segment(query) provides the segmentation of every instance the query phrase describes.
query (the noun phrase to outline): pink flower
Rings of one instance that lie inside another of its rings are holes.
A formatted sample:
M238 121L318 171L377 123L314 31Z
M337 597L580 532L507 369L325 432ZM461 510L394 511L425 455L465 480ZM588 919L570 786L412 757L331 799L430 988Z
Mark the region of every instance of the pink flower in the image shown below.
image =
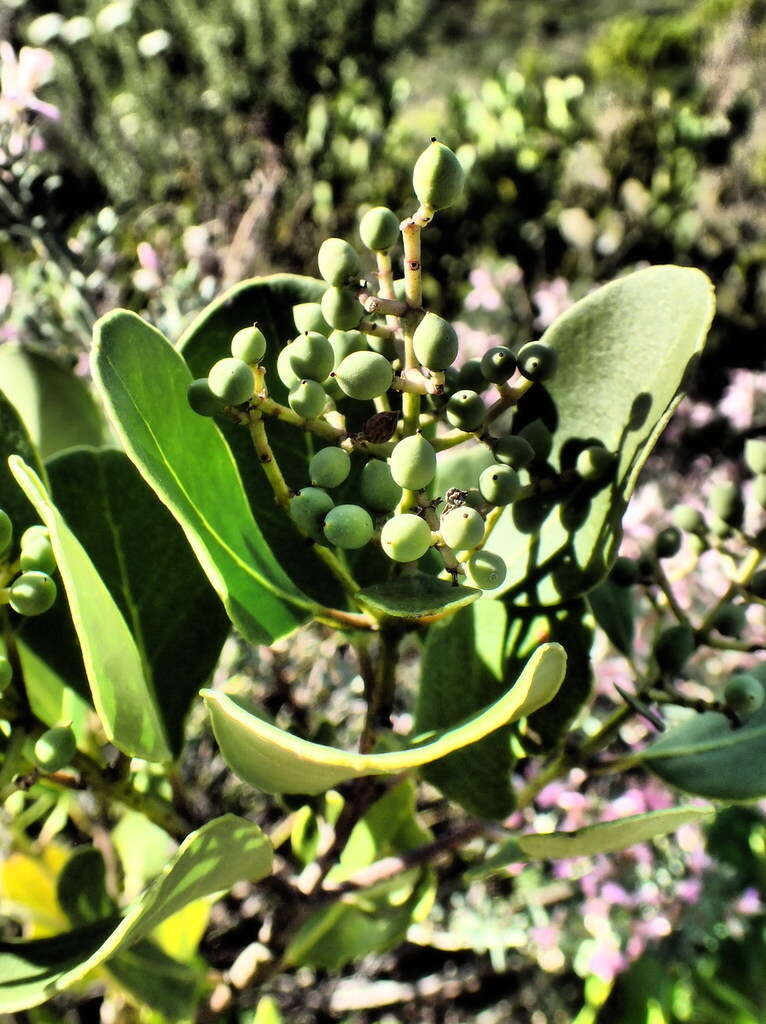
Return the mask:
M761 901L760 895L754 887L748 887L741 895L733 907L739 914L746 915L753 915L762 912L763 908Z
M60 116L58 108L37 98L34 92L49 76L53 66L53 54L42 48L22 47L18 56L9 42L3 39L0 43L0 122L14 123L19 120L21 114L26 110L34 111L53 120L58 120Z
M552 281L541 284L533 293L532 299L540 312L535 321L535 326L545 329L558 318L560 314L570 307L574 301L569 293L569 283L561 276Z
M606 981L611 981L626 965L625 958L612 940L602 942L597 945L589 961L588 966L590 972Z

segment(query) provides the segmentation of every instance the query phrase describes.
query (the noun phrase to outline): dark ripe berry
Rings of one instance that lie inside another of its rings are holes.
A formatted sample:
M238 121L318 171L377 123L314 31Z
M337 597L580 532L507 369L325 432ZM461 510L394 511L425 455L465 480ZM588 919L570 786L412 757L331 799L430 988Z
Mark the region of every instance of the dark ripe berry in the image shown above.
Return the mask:
M315 332L329 336L332 330L322 314L320 302L308 302L295 305L293 309L293 317L298 333Z
M57 592L56 584L48 574L34 569L23 573L17 577L9 589L9 598L11 607L22 616L33 616L44 613L55 603Z
M324 533L328 542L337 547L345 549L357 549L367 544L372 537L374 530L373 522L368 512L359 506L351 504L337 505L327 514L324 524Z
M57 726L45 731L37 740L34 747L34 758L39 768L43 771L53 773L65 767L71 762L76 750L76 739L70 727L66 726Z
M756 475L766 473L766 440L756 439L748 439L745 444L744 453L744 458L747 466Z
M393 560L399 562L409 562L416 561L426 553L432 544L432 538L431 531L427 523L421 517L411 513L400 513L387 520L381 531L381 549Z
M289 365L298 380L308 379L320 382L329 376L333 369L334 357L333 349L328 339L318 332L309 332L296 338L287 347Z
M465 505L447 512L440 519L440 531L443 539L448 546L457 550L466 550L474 547L482 541L484 535L485 523L483 518L477 510Z
M491 504L497 506L505 506L514 501L520 489L520 482L517 472L509 466L502 464L498 464L487 467L479 476L479 490L484 499Z
M332 499L325 491L315 487L306 487L290 500L290 514L300 530L318 542L324 543L323 523L326 516L334 506Z
M763 685L756 677L747 673L743 673L732 676L725 686L724 693L724 702L726 706L736 713L745 715L754 713L763 706L765 695Z
M730 603L726 603L717 611L713 619L712 624L713 628L723 635L730 637L738 637L746 626L746 617L745 608L741 605L737 605Z
M5 511L0 508L0 555L6 552L10 546L13 535L13 527L11 519Z
M516 359L512 351L504 346L496 346L488 350L482 357L480 361L481 372L487 381L498 384L507 382L514 373L517 365Z
M434 478L436 471L436 455L432 444L418 433L400 440L394 448L389 459L389 464L394 481L403 488L417 490L427 487Z
M364 317L364 310L354 293L348 290L336 287L329 287L321 299L321 311L328 324L333 328L343 330L348 330L356 328Z
M534 451L534 461L543 462L547 461L552 449L553 437L550 431L545 425L541 419L536 419L520 430L517 435L527 442Z
M413 188L420 204L428 211L435 211L446 208L456 202L462 193L464 181L464 173L461 165L455 154L447 147L433 139L431 143L421 154L416 162L413 172Z
M631 559L620 555L616 560L610 574L610 578L617 586L627 587L631 586L638 581L638 571L635 562Z
M451 396L446 405L446 416L449 423L456 428L466 431L475 431L483 424L487 411L483 399L474 391L466 389L457 392Z
M321 384L313 380L301 380L290 391L288 397L288 403L291 409L299 415L307 419L318 417L322 413L327 401L327 393Z
M0 655L0 695L4 692L11 683L13 675L12 667L7 657Z
M742 520L744 508L739 486L733 483L725 483L714 486L710 494L709 504L713 513L727 524L736 526L740 524Z
M666 528L659 532L655 540L655 550L657 557L661 559L670 558L676 555L680 550L682 542L682 535L679 529L671 526Z
M579 454L576 463L576 472L584 479L592 482L596 482L605 479L614 468L615 456L602 446L594 445L586 448Z
M187 401L191 409L200 416L211 417L221 413L226 406L211 390L206 377L192 381L187 390Z
M533 461L535 453L528 441L522 437L514 435L509 435L500 438L493 442L494 455L497 461L516 470L524 469Z
M481 550L472 554L465 564L467 585L483 590L494 590L504 583L507 573L507 567L502 557L492 552Z
M337 368L344 358L354 352L366 351L368 347L366 336L362 332L355 330L343 331L333 330L328 339L334 354L334 362L333 369Z
M656 577L656 567L654 559L648 554L642 554L635 562L639 582L646 584L654 582Z
M364 422L361 433L364 440L374 443L384 443L391 439L395 431L400 415L398 411L384 411L374 414Z
M265 353L267 346L266 338L257 326L253 325L237 332L231 340L231 352L232 356L250 365L259 365Z
M360 477L360 496L363 502L375 512L386 512L393 511L401 499L402 489L393 479L390 468L387 463L377 459L372 459L364 465Z
M691 533L696 533L704 531L705 527L705 522L701 513L696 509L688 505L679 505L674 510L672 516L674 522L677 528L683 531Z
M359 231L362 242L369 249L376 252L385 252L395 245L399 237L399 221L391 210L383 206L377 206L367 211L361 219Z
M671 675L678 675L697 647L693 630L686 626L679 624L665 629L660 633L655 642L654 649L654 656L660 669L664 672Z
M759 474L755 479L753 486L753 498L761 508L766 508L766 474Z
M421 365L436 371L446 370L454 361L458 352L458 338L454 328L450 323L436 314L429 312L422 319L415 330L413 337L413 346L415 355Z
M518 370L528 379L537 382L548 380L554 374L557 363L557 354L551 347L541 342L532 342L523 346L518 353L517 358Z
M762 599L766 599L766 568L755 573L751 578L746 588L749 593L758 598Z
M317 452L309 462L309 476L313 485L323 488L335 488L345 481L351 470L351 461L349 455L343 448L329 446Z
M374 399L386 393L393 381L393 370L389 361L377 352L352 352L344 358L335 371L335 379L344 393L351 398L364 401Z
M252 369L245 363L238 359L231 357L219 360L212 367L208 376L208 384L211 392L218 398L227 405L238 405L247 401L252 397L254 390L254 379Z
M329 238L322 243L318 252L318 263L320 274L325 281L332 286L341 287L360 274L360 264L358 255L351 245L341 238Z
M45 527L33 526L26 530L22 535L20 541L20 567L23 571L36 570L52 575L56 568L56 561L48 531Z

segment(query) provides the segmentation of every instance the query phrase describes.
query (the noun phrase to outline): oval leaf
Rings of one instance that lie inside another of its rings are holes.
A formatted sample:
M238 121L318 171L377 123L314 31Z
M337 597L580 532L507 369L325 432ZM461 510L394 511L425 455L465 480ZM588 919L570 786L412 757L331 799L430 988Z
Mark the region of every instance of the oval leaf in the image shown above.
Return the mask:
M265 792L317 794L350 779L369 775L392 774L420 767L478 741L505 724L530 714L553 698L558 690L565 671L566 654L558 644L541 646L531 657L513 688L493 704L462 723L401 751L367 755L347 752L301 739L261 719L236 698L209 690L202 691L210 713L215 734L225 761L240 778Z
M474 602L481 596L481 591L463 586L454 586L449 582L420 572L368 587L357 594L359 602L379 617L397 618L421 623L440 618Z

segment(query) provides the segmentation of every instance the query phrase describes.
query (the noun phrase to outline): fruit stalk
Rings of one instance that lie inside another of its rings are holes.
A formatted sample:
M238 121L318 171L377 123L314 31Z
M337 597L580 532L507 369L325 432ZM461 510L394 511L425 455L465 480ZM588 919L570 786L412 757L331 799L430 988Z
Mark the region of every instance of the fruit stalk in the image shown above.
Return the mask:
M414 332L420 317L419 311L422 305L421 242L420 235L421 227L413 217L401 223L404 252L404 272L406 305L412 310L404 319L404 371L419 370L418 362L414 352ZM403 437L416 433L420 409L420 395L404 391L402 399L403 424L402 429Z

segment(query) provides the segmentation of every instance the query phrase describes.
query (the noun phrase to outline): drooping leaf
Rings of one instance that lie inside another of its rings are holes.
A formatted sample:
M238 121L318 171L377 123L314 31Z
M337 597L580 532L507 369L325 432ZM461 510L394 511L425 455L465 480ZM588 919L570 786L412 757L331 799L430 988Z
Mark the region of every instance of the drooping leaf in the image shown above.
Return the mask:
M720 800L742 801L766 797L766 705L747 719L741 728L733 729L728 718L717 712L695 714L651 743L638 757L640 763L671 785L687 793Z
M448 582L423 573L416 573L365 588L358 595L358 601L378 616L421 622L437 619L473 603L481 596L481 591L463 586L453 586Z
M416 731L423 732L452 726L498 698L508 688L509 680L505 675L504 651L507 631L507 616L503 602L484 599L460 610L456 615L430 626L423 653L415 723ZM423 773L426 779L471 813L486 818L496 819L505 817L514 808L510 780L513 763L508 725L496 730L481 741L426 766Z
M622 653L630 656L633 650L634 616L632 593L629 587L619 586L608 577L588 593L588 602L598 625L602 628L613 645Z
M187 837L165 871L121 917L98 921L49 939L0 942L0 1012L9 1013L39 1005L74 984L96 967L145 939L158 924L187 904L211 894L229 889L236 881L260 879L271 871L272 853L269 842L257 826L233 815L226 815L208 823Z
M18 456L11 456L9 463L12 473L49 531L61 581L64 587L80 645L84 664L95 708L109 739L125 753L152 761L169 760L170 751L153 689L146 675L142 658L125 621L93 563L54 505L39 478Z
M604 577L616 554L624 511L642 466L679 400L702 347L715 308L710 280L698 270L673 266L657 266L635 272L602 287L574 305L550 326L542 339L559 354L555 375L545 384L537 384L521 399L513 430L540 418L552 433L552 448L548 463L555 472L572 468L580 451L589 444L602 444L618 457L613 477L603 485L583 485L560 504L548 495L517 502L503 514L487 545L506 559L509 572L504 588L519 605L554 605L585 593Z
M22 458L45 480L44 470L39 454L18 412L0 391L0 508L7 512L13 522L14 536L11 554L18 552L18 542L21 535L27 527L38 521L35 511L11 475L8 465L8 457L15 454Z
M566 656L560 645L550 644L537 649L510 691L463 723L429 737L422 738L403 750L376 754L351 753L301 739L263 720L239 699L209 690L203 691L221 753L229 766L243 780L266 792L316 794L333 787L346 780L362 776L397 773L420 767L481 739L507 723L530 714L553 698L564 675Z
M115 430L140 473L179 522L190 545L237 628L253 643L270 643L296 629L315 608L287 576L272 553L252 515L233 456L213 421L196 415L187 404L186 391L192 377L182 357L159 332L132 313L118 310L105 316L96 325L93 359L94 378Z
M73 372L48 355L27 349L14 341L0 345L0 387L21 417L34 444L44 459L63 449L79 445L99 445L105 441L104 425L101 416L85 381L75 376Z

